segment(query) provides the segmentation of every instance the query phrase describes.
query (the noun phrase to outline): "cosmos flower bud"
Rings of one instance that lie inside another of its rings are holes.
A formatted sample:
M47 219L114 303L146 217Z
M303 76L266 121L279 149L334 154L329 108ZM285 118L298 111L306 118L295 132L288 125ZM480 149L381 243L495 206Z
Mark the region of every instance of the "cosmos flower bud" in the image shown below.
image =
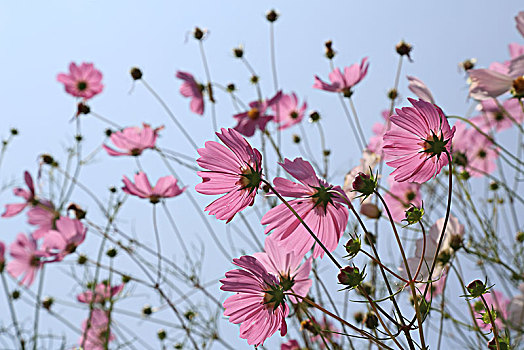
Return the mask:
M134 81L135 80L139 80L141 79L143 75L142 71L138 68L136 67L134 67L130 69L130 74Z
M19 132L18 131L16 128L11 128L10 131L11 135L15 136L18 135Z
M107 256L111 258L114 258L117 254L117 250L114 248L110 248L106 253Z
M325 54L328 59L333 59L336 53L333 49L332 46L332 42L333 41L329 40L325 42L326 52Z
M466 287L469 293L470 293L470 297L475 298L479 297L484 294L488 291L486 286L482 281L478 280L474 280Z
M11 298L14 300L16 300L21 297L19 296L21 295L19 290L14 290L11 295Z
M242 58L244 53L244 51L242 45L239 46L233 49L233 53L236 58Z
M266 13L266 19L270 22L274 22L278 19L279 15L279 14L276 10L272 9Z
M316 122L320 120L321 119L320 114L316 111L312 111L310 114L310 116L309 121L313 123L314 122Z
M48 154L44 154L40 156L43 163L49 165L53 167L58 167L58 162L56 162L52 156Z
M193 37L197 40L202 40L203 38L205 33L199 27L195 27L195 28L193 32Z
M399 55L403 56L407 56L410 61L411 61L411 59L410 54L413 48L412 45L411 45L407 43L403 40L401 40L396 46L396 51Z
M252 75L250 79L250 82L253 84L257 84L259 81L259 77L256 75Z
M231 93L232 91L233 93L236 89L236 88L235 84L231 83L229 84L228 84L226 88L227 88L227 91Z
M372 329L374 329L378 327L378 317L373 313L371 312L366 315L364 322L367 328Z
M414 206L412 206L404 213L406 214L406 218L401 221L406 221L408 226L409 225L415 224L417 223L421 220L423 215L424 215L424 209L422 208L418 208Z
M42 305L46 310L50 310L54 302L54 299L51 297L47 297L42 301Z
M148 317L146 316L150 316L153 312L153 310L151 306L147 304L143 307L142 311L142 315Z
M474 68L477 60L474 58L470 58L472 59L467 59L460 63L459 66L465 71L467 71Z
M364 314L361 312L356 312L354 315L355 322L358 323L362 323L364 319Z
M387 95L390 100L394 100L398 97L398 93L397 89L393 88L389 90Z
M167 336L166 331L164 329L160 329L159 331L158 329L157 335L160 341L164 340Z
M293 138L293 142L297 144L301 142L301 139L299 135L295 134L291 137Z
M77 106L77 116L81 114L86 114L86 115L90 113L90 107L84 103L83 102L79 102Z
M377 183L376 179L371 175L366 174L361 172L359 172L355 178L352 184L353 190L361 194L361 196L366 196L372 195L375 190Z
M520 232L517 232L516 236L516 240L521 243L524 242L524 232L522 231L518 231Z
M313 335L317 335L318 334L318 330L317 327L318 327L313 320L309 319L308 319L301 321L301 329L303 330L307 330L313 334Z
M380 218L381 214L380 210L375 204L371 203L363 203L360 208L360 213L371 219L376 219Z
M337 277L340 284L347 286L347 287L343 289L351 289L359 286L364 279L365 275L364 276L364 271L362 272L359 271L358 267L352 266L346 266L345 268L341 269Z
M79 220L84 219L86 215L86 211L82 209L81 208L81 207L74 203L72 203L68 206L67 210L69 211L73 211L75 215L75 217Z
M361 248L361 242L360 237L356 236L358 237L352 238L350 238L344 246L348 254L346 257L350 259L356 256L359 252Z

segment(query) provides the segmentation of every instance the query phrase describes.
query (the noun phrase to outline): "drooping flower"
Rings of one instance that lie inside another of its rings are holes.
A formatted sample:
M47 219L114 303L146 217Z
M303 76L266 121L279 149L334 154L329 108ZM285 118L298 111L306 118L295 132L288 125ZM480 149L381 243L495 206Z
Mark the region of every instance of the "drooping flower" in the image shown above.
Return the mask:
M406 216L404 212L412 206L420 208L422 204L422 200L420 192L420 185L416 183L400 182L394 181L390 176L389 181L390 187L388 192L384 195L384 199L390 211L392 217L394 221L400 223Z
M73 61L69 66L69 74L63 73L58 74L57 79L60 82L64 84L66 92L76 97L80 97L85 99L89 99L102 92L104 86L102 83L102 73L94 67L93 63L82 63L79 67Z
M486 302L490 309L494 309L497 314L495 321L495 324L498 330L505 328L504 320L508 319L508 307L510 300L505 297L501 292L494 290L490 290L489 293L483 295ZM486 313L485 307L482 301L478 298L473 305L475 320L480 329L487 331L491 330L492 326L488 315L484 320L482 315Z
M280 165L292 176L301 183L296 183L284 178L278 177L274 179L274 187L279 194L285 197L293 197L297 198L288 202L298 214L330 252L335 250L348 222L348 209L343 205L345 194L340 186L334 186L317 177L315 172L310 163L299 157L292 161L286 159ZM260 221L264 225L268 225L265 229L266 234L272 231L273 239L286 251L293 251L296 255L303 256L314 246L312 257L315 258L319 256L323 257L324 251L290 210L283 203L269 210Z
M348 67L344 67L344 72L343 74L339 68L334 69L329 75L330 84L324 82L317 76L315 76L315 82L313 86L315 88L331 92L338 92L344 94L345 97L349 97L353 94L352 88L366 76L369 65L367 62L367 57L362 59L360 64L356 63Z
M106 282L102 282L95 286L94 294L91 288L82 293L77 295L77 299L79 302L88 304L95 303L102 304L109 300L120 293L124 289L124 284L113 286Z
M302 121L304 115L307 108L307 103L303 102L302 106L299 107L298 99L295 93L285 94L279 99L277 103L273 104L271 107L275 113L275 120L279 125L279 129L283 130L288 128Z
M143 172L138 172L134 177L135 183L133 183L125 176L123 176L124 187L121 188L126 193L140 197L149 199L151 203L155 204L159 202L161 198L169 198L177 196L184 192L186 187L180 188L177 184L178 180L171 176L160 177L154 187L150 184L146 174Z
M282 97L282 91L279 91L275 96L268 100L258 101L253 101L249 103L250 110L234 115L233 118L238 122L234 129L243 135L248 137L253 136L257 128L264 131L268 122L274 119L273 115L268 114L268 108L277 104Z
M431 93L431 92L424 82L423 82L419 79L413 76L407 76L407 78L409 82L408 88L420 99L431 103L434 104L435 102Z
M31 175L26 170L24 173L24 180L27 186L28 190L18 187L14 188L13 192L15 196L21 197L26 201L22 203L10 204L6 205L5 211L2 215L2 217L11 217L16 215L23 211L27 206L31 206L35 204L37 200L36 200L34 184Z
M206 170L197 172L203 181L195 187L197 192L208 195L226 194L208 205L205 209L211 215L216 215L217 219L231 221L235 214L253 204L257 191L260 186L262 177L262 156L258 150L251 147L247 141L236 131L232 129L221 129L221 133L215 133L224 145L214 141L207 141L204 148L197 149L200 157L196 162Z
M163 127L152 129L150 125L143 123L143 128L135 127L130 127L126 128L121 131L113 132L110 137L113 144L121 150L116 150L104 144L102 146L110 156L124 156L126 155L137 156L141 155L144 150L149 149L154 149L158 133Z
M286 342L281 344L281 349L279 350L301 350L300 344L295 340L293 339Z
M278 242L273 240L269 235L265 241L265 252L252 254L266 269L270 273L278 278L284 291L289 291L301 296L306 297L313 282L309 277L311 270L311 265L312 259L308 258L303 264L301 264L303 257L295 254L292 251L288 252L284 250L279 246ZM288 297L293 304L302 301L293 296Z
M521 95L524 82L524 55L522 55L512 59L508 65L502 64L500 63L491 65L489 69L472 69L468 71L471 82L469 90L469 93L471 97L477 100L484 100L497 97L513 89L513 93L516 97Z
M180 93L185 97L191 98L190 105L190 110L194 113L201 115L204 113L204 101L203 96L204 86L195 80L192 74L185 72L179 71L176 73L176 77L184 81L180 88Z
M512 327L515 329L521 329L524 325L524 283L520 283L519 288L520 294L515 295L511 300L508 306L508 315L507 319ZM523 13L523 27L524 25L524 11Z
M516 17L515 16L516 26L517 30L520 32L523 37L524 37L524 11L520 11Z
M110 329L109 318L107 312L96 307L91 313L91 317L90 321L87 319L82 322L82 335L79 341L80 345L84 344L84 350L105 350L105 344L114 340L116 338ZM88 328L88 321L90 326Z
M11 257L12 257L7 266L7 271L15 278L22 277L19 283L29 287L34 281L37 271L42 267L43 263L42 258L46 256L46 253L37 249L37 243L30 235L29 237L20 232L17 236L15 241L9 247Z
M424 250L424 241L423 237L416 240L415 256L407 259L412 278L426 283L417 284L417 288L423 293L429 278L429 272L434 260L436 251L444 223L445 218L440 218L432 226L426 236L426 245ZM431 278L431 287L426 295L428 300L433 296L437 295L442 292L446 271L445 267L454 251L454 247L453 243L457 238L461 239L464 234L464 227L455 216L450 215L449 220L444 233L444 237L437 258L437 262ZM403 265L400 269L403 276L407 278L407 272ZM418 266L422 258L422 264L419 273L415 276Z
M413 106L395 110L397 114L391 116L391 122L400 128L388 131L384 136L384 152L390 160L387 164L395 169L392 174L397 182L407 181L411 182L424 183L439 173L444 166L448 164L448 158L444 153L450 154L451 142L455 129L451 129L447 120L440 108L428 102L421 100L408 99Z
M284 293L277 278L269 273L257 259L251 256L243 256L238 259L234 259L233 263L244 270L237 269L227 272L224 279L220 280L222 284L221 290L237 293L227 298L223 304L225 309L224 315L229 317L231 323L240 324L240 337L247 340L248 344L258 346L263 345L264 341L271 336L279 329L282 337L287 333L287 325L285 319L290 311L284 299Z
M55 222L56 230L50 230L45 234L42 246L42 250L53 256L58 261L62 260L67 255L73 253L76 249L85 239L87 228L78 220L67 217L61 217Z
M514 121L520 124L524 121L524 114L518 100L513 98L507 100L502 103L502 108L492 99L485 100L481 101L482 114L471 118L471 121L481 129L486 131L494 129L497 131L501 131L510 128L514 125Z

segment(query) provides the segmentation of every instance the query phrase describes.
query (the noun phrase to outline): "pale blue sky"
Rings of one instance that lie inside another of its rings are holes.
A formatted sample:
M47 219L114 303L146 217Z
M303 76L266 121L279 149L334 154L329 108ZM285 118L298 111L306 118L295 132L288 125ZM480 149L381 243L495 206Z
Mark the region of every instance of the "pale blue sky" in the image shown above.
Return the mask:
M193 151L159 106L141 85L130 96L131 80L128 74L130 66L139 66L150 84L156 88L200 145L212 137L209 109L202 119L189 112L189 101L179 95L180 82L173 76L178 69L192 72L200 81L205 79L197 44L188 34L196 25L210 30L205 45L213 80L223 84L235 82L244 101L256 99L255 91L248 82L249 75L240 62L233 57L231 49L239 44L244 45L247 58L261 77L262 88L267 97L274 93L270 71L268 27L264 17L266 10L276 7L282 16L275 25L279 82L286 92L295 91L301 98L306 98L311 109L318 109L324 118L329 147L332 151L333 182L341 184L345 172L353 166L360 155L338 101L333 95L312 88L315 73L327 80L329 65L323 54L325 40L332 39L337 53L335 66L349 65L368 55L370 63L368 75L355 91L354 99L367 137L371 135L371 125L380 119L380 111L388 106L386 92L393 84L398 59L393 47L402 38L414 45L413 63L405 63L402 73L400 93L404 98L410 95L405 83L405 74L418 76L430 87L437 102L450 114L464 115L468 108L466 103L467 91L464 75L458 71L458 63L467 58L477 57L481 66L508 59L507 43L524 41L515 29L513 17L520 9L517 2L465 1L381 1L367 2L345 1L275 1L261 2L239 1L48 1L4 1L0 6L0 105L2 109L0 135L7 136L9 128L16 127L20 132L2 166L2 184L13 178L19 182L24 169L36 172L38 154L49 152L65 163L63 150L70 145L75 132L74 124L69 122L76 105L56 80L56 74L65 71L70 61L92 61L104 74L105 91L91 102L92 109L122 125L136 125L144 121L155 125L167 125L159 141L162 146L196 157ZM203 227L196 228L188 218L195 215L186 198L176 198L169 203L179 227L191 242L203 241L207 244L204 268L206 278L217 278L232 267L215 249ZM122 174L131 175L137 166L131 159L111 159L101 151L93 163L82 172L81 180L103 196L110 185L119 186ZM145 203L130 197L121 222L130 230L133 226L144 241L153 244L150 227L149 208ZM92 150L103 142L105 125L91 117L82 121L87 150ZM233 127L233 109L226 94L217 93L219 126ZM26 218L0 220L0 239L10 243ZM147 154L142 163L154 179L167 174L167 170L154 154ZM47 294L72 289L63 285L60 272L47 270L49 277ZM240 348L248 348L245 341L236 339L239 328L224 322L220 329ZM288 141L297 128L283 133L285 153L290 157L298 155L297 149ZM200 181L196 175L181 169L181 178L191 189ZM142 322L139 327L145 338L153 338L158 327ZM176 244L167 240L165 251L170 250L177 261L183 260ZM210 222L220 237L226 237L225 225L211 218ZM135 306L138 313L144 303L159 303L140 296ZM0 205L12 201L10 191L0 193ZM306 123L305 128L316 143L316 130ZM271 350L281 341L275 336L267 345ZM78 202L85 200L95 213L94 205L78 192ZM86 315L70 315L76 325ZM211 199L196 195L203 207ZM219 295L218 286L211 291ZM3 313L0 322L7 321Z

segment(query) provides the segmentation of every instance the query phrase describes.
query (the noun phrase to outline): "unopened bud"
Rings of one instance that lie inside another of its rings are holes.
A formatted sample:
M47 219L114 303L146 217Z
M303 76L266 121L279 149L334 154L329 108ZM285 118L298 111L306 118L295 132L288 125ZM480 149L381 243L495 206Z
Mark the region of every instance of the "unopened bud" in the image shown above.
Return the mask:
M516 236L516 240L521 243L524 242L524 232L522 231L518 231L520 232L517 232Z
M361 242L360 237L356 236L358 237L352 238L350 238L344 246L345 249L348 254L346 257L350 259L356 256L359 252L361 248Z
M159 339L159 340L163 341L167 336L166 331L164 329L160 329L157 333L157 335Z
M299 135L295 134L291 137L293 138L293 142L297 144L301 142L301 139Z
M84 103L83 102L79 102L77 106L77 115L83 114L87 114L86 115L90 113L90 107Z
M321 118L320 114L316 111L312 111L309 116L309 121L313 123L314 122L316 122L320 120Z
M106 253L107 256L111 258L113 258L117 255L117 251L116 248L110 248Z
M377 205L376 205L372 203L363 203L360 208L360 213L371 219L376 219L380 218L381 214L381 212Z
M401 40L396 46L396 50L398 54L402 56L406 56L411 60L410 54L413 48L412 45L411 45L407 43L403 40Z
M345 289L351 289L356 287L361 284L364 279L364 271L362 272L359 271L358 267L352 266L346 266L345 268L341 269L337 277L340 284L347 286Z
M276 10L272 9L266 13L266 19L270 22L274 22L278 19L279 15L279 14Z
M228 84L226 88L229 93L234 92L236 89L235 85L233 83L229 83L231 84Z
M194 31L193 32L193 37L197 40L202 40L202 39L204 36L204 31L202 31L199 27L195 27Z
M475 280L472 282L466 287L472 298L476 298L488 292L487 291L486 286L482 281L478 280Z
M150 316L153 312L153 310L151 306L149 305L145 305L142 310L142 314L145 316Z
M236 58L242 58L244 53L243 47L241 45L233 49L233 53Z
M364 322L367 328L372 329L374 329L378 327L378 317L373 313L371 312L366 315Z
M42 305L46 310L50 310L54 302L54 299L51 297L47 297L42 301Z
M354 318L356 322L357 323L362 323L364 319L364 314L361 312L357 312L354 314Z
M393 88L389 90L387 95L390 100L394 100L398 97L398 93L397 89Z
M130 74L134 81L135 80L139 80L141 79L143 75L142 71L138 68L136 67L134 67L130 69Z
M11 297L13 300L17 300L20 296L21 294L19 290L14 290L11 295Z

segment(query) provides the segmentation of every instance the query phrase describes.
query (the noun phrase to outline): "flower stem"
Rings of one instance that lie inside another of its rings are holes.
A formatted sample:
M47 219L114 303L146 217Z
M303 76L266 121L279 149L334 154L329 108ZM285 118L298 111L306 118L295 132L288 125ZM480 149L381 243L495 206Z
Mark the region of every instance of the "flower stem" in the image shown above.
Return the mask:
M495 339L497 348L497 350L501 350L499 341L498 336L498 331L490 309L483 295L480 295L480 297L488 313L492 327Z

